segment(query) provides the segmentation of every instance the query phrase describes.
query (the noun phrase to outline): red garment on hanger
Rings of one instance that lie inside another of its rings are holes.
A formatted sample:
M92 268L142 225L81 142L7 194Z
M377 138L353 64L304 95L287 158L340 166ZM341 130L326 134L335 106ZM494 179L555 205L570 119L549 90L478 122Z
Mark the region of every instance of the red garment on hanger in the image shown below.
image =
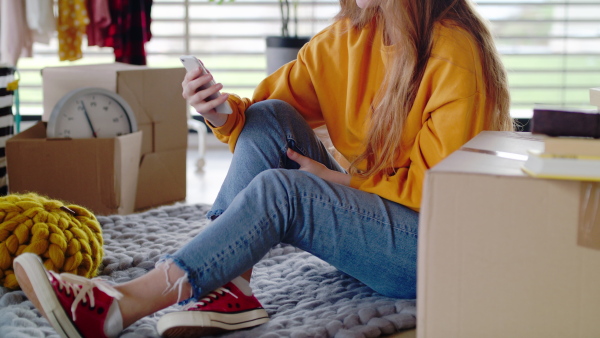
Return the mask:
M104 46L113 47L115 56L115 61L120 62L139 65L146 65L146 53L144 44L150 40L151 36L150 26L151 22L151 12L152 0L109 0L109 8L111 15L111 22L107 29L107 33L104 42Z
M86 0L88 15L90 21L87 27L86 31L88 46L95 46L104 47L104 41L107 30L105 29L111 24L111 15L109 9L109 0Z

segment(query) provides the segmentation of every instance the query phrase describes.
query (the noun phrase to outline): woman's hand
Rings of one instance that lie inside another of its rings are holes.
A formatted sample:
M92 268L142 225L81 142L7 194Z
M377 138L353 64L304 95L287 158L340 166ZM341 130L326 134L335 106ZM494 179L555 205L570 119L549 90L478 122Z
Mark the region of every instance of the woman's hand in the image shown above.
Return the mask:
M230 95L226 93L222 93L218 98L208 101L205 100L210 96L223 88L222 84L218 83L203 90L199 90L197 89L213 80L212 74L206 74L201 76L201 71L199 67L198 69L187 73L182 84L183 91L182 94L183 98L200 114L214 126L217 127L222 126L227 121L227 114L221 114L216 112L215 107L225 102Z
M314 174L327 181L335 183L342 184L348 186L350 185L350 175L340 172L328 169L326 166L321 163L300 154L296 152L290 148L288 148L287 153L288 158L294 161L300 165L299 169Z

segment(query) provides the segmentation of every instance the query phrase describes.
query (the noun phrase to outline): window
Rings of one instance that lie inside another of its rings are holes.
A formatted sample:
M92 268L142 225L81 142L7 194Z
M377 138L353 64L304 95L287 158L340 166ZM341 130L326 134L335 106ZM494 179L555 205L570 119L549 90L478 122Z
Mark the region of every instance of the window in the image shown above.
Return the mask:
M600 0L567 0L563 1L549 0L516 1L480 0L477 5L481 13L491 22L497 45L509 74L509 82L511 93L511 111L513 116L530 118L534 104L546 104L568 106L589 106L589 88L600 87Z
M589 87L600 87L600 0L540 0L522 1L500 0L479 0L476 7L484 17L490 20L497 44L509 73L512 101L512 114L516 117L529 117L535 103L577 106L589 105ZM224 83L227 90L245 96L250 96L254 88L265 75L265 36L279 34L280 25L278 0L237 0L220 4L203 0L155 0L152 9L152 40L146 44L149 67L180 67L177 55L192 54L202 59L218 81ZM84 47L84 58L75 62L59 62L56 51L58 44L55 38L49 46L38 44L34 45L34 58L21 58L19 62L21 81L20 99L22 115L41 115L42 81L39 70L44 67L74 64L104 63L114 61L111 48ZM297 35L311 36L330 24L339 7L338 0L299 0ZM292 23L292 33L297 30Z

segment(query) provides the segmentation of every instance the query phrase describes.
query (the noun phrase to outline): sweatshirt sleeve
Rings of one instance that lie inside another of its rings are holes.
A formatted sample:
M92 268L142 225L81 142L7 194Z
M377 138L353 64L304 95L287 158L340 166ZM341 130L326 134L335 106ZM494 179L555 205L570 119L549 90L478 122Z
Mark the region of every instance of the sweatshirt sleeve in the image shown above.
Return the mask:
M403 137L399 164L394 175L382 175L366 178L355 176L351 177L351 187L376 194L404 205L416 211L420 209L424 178L426 171L465 143L484 128L484 96L478 89L479 77L471 70L456 66L447 60L432 58L428 65L413 107L409 114Z
M323 119L320 108L319 103L306 61L312 53L309 42L299 51L297 59L286 64L264 79L255 90L252 99L244 98L231 94L227 102L231 105L233 112L228 118L225 124L219 127L209 126L219 140L228 144L232 153L245 122L245 111L254 103L269 99L278 99L286 102L294 106L310 125L314 128L323 124Z

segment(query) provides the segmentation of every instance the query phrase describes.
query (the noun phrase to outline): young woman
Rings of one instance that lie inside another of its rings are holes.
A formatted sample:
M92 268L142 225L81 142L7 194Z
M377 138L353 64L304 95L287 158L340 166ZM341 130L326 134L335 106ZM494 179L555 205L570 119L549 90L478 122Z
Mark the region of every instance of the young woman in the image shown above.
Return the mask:
M147 275L118 286L44 270L37 256L23 255L16 258L14 269L23 290L56 330L67 336L90 335L111 336L141 318L189 297L190 301L184 310L166 315L159 321L158 332L169 337L181 334L199 335L217 329L237 329L257 325L269 319L252 292L247 281L252 267L277 243L288 243L313 254L384 295L402 298L416 298L418 218L425 172L483 130L512 130L506 76L488 29L467 0L340 0L341 10L333 24L315 36L298 54L298 59L280 68L258 86L251 100L224 93L209 102L205 98L223 88L220 84L198 91L200 86L211 81L211 74L201 76L199 71L188 72L183 82L183 96L208 121L217 138L228 143L234 154L228 175L209 215L213 223L173 255L166 257ZM347 171L339 166L314 134L313 128L326 125L335 148L351 163ZM233 109L231 116L217 113L213 108L226 101Z

